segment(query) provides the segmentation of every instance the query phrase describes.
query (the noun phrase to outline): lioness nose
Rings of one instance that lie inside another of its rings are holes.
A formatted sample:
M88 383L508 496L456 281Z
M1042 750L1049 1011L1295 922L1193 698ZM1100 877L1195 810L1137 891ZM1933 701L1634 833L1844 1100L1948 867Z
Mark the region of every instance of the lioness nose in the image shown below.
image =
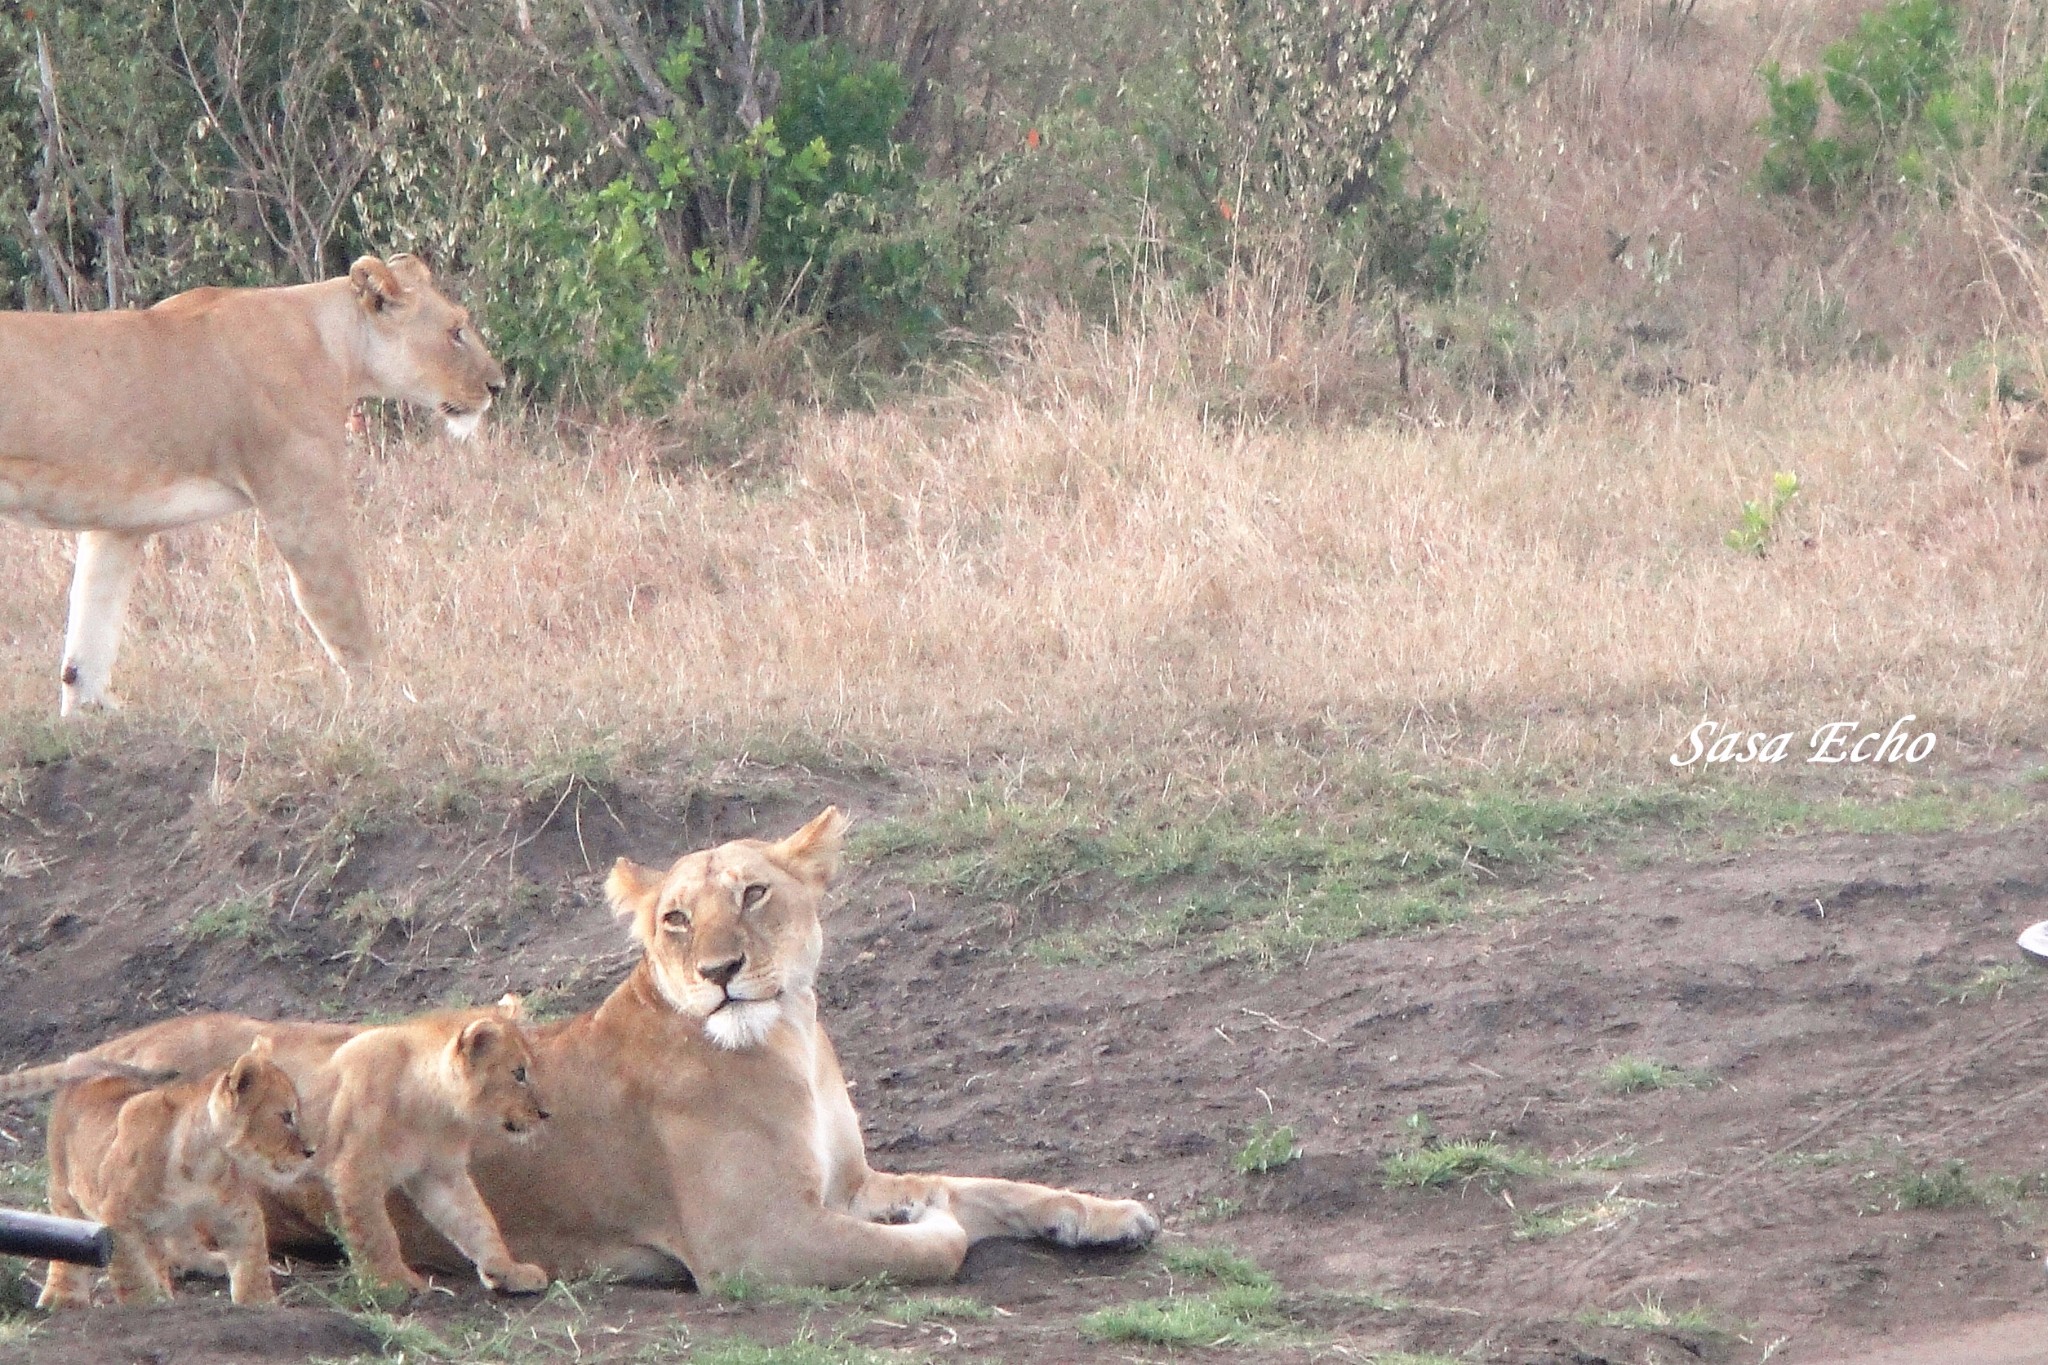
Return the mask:
M494 397L502 394L506 387L505 381L501 378L485 382L487 389Z
M745 959L743 955L737 955L720 961L699 963L697 969L699 974L707 980L721 987L728 985L739 973L743 967Z

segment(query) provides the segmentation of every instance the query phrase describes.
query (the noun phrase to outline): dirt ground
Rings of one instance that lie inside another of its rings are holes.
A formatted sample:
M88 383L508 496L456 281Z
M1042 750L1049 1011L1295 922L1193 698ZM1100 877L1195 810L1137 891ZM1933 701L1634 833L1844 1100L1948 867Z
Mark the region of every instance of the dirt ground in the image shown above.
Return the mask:
M2048 1064L2036 1047L2048 999L2012 939L2048 911L2048 823L2033 815L2004 830L1937 835L1801 837L1701 858L1637 849L1558 872L1493 912L1429 934L1349 943L1275 971L1209 963L1199 944L1123 966L1044 966L1020 950L1012 908L936 900L887 860L853 867L830 918L821 1010L852 1078L875 1165L1026 1177L1150 1199L1167 1219L1159 1250L1093 1257L1009 1242L978 1248L955 1290L1001 1310L994 1318L903 1322L885 1297L807 1305L598 1285L502 1307L465 1287L412 1313L447 1339L500 1330L535 1359L627 1359L652 1347L734 1334L783 1343L802 1335L953 1358L1041 1362L1153 1357L1162 1351L1085 1339L1078 1319L1101 1305L1197 1289L1164 1268L1164 1247L1227 1243L1278 1278L1287 1322L1248 1344L1202 1353L1235 1360L1363 1359L1395 1349L1516 1362L1967 1360L2048 1360L2041 1173L2048 1170ZM294 806L236 813L210 802L211 756L171 749L122 761L64 760L35 770L23 808L0 817L0 1067L46 1059L163 1015L207 1007L294 1015L373 1014L519 987L561 1010L598 1001L632 960L599 895L602 871L619 852L654 861L729 835L784 832L828 799L874 815L901 799L889 785L793 774L720 788L661 780L520 802L510 815L439 820L402 808L336 836ZM61 1365L293 1360L374 1352L379 1339L312 1292L333 1272L299 1266L292 1310L259 1319L196 1291L178 1306L50 1322L0 1348L0 1358ZM1381 1163L1431 1134L1530 1149L1563 1172L1428 1190L1387 1188ZM1597 1073L1624 1053L1711 1071L1716 1084L1611 1094ZM1646 1201L1612 1224L1545 1238L1516 1236L1517 1216L1612 1197ZM259 935L199 937L184 928L195 912L259 890L281 905ZM1257 1123L1291 1124L1304 1155L1268 1174L1239 1175L1230 1160ZM0 1109L0 1161L36 1158L34 1113ZM1597 1325L1601 1313L1705 1313L1673 1327Z

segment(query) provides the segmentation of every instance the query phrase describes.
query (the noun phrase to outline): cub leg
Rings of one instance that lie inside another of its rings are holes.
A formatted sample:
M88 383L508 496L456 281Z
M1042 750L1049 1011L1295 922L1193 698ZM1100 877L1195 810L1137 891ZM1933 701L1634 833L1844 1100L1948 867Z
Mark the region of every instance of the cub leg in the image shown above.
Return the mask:
M92 1272L84 1267L65 1262L51 1261L37 1307L47 1310L88 1307L91 1299ZM62 1217L84 1219L87 1213L67 1189L59 1187L56 1171L60 1159L53 1153L49 1201L53 1213Z
M266 1228L260 1205L251 1192L243 1190L216 1213L211 1225L220 1250L227 1260L231 1300L238 1305L257 1305L275 1303L276 1297L268 1260Z
M90 530L79 535L69 606L62 670L61 715L70 716L85 708L117 706L108 689L119 645L128 597L141 562L141 550L149 532Z
M482 1283L496 1291L511 1294L537 1293L545 1289L551 1277L541 1266L516 1261L504 1242L495 1220L476 1188L465 1166L452 1169L430 1171L407 1183L406 1190L426 1219L476 1265Z
M331 1167L327 1175L347 1249L358 1270L378 1283L403 1286L415 1292L424 1291L428 1282L406 1264L386 1205L387 1187L358 1164L343 1159Z
M109 1279L116 1302L121 1304L167 1300L172 1297L172 1288L168 1274L146 1236L118 1212L110 1209L107 1221L112 1230L113 1249L108 1268Z

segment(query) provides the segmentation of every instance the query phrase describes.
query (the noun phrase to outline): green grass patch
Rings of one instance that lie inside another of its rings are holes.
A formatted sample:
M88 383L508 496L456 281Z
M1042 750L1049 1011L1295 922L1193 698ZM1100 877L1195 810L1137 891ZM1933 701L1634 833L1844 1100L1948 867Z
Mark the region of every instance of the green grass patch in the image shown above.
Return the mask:
M1962 1209L1991 1202L1991 1191L1970 1178L1970 1165L1959 1158L1951 1158L1930 1171L1902 1171L1890 1179L1886 1190L1895 1209Z
M1273 1285L1272 1277L1250 1260L1226 1245L1171 1246L1160 1252L1160 1260L1169 1272L1180 1276L1205 1278L1225 1284L1256 1287Z
M1658 1207L1652 1201L1611 1193L1600 1200L1566 1205L1550 1210L1518 1211L1512 1236L1518 1240L1549 1240L1583 1230L1604 1231L1624 1223L1644 1209Z
M700 1341L687 1355L692 1365L905 1365L906 1361L919 1358L896 1352L877 1350L839 1341L823 1342L801 1336L787 1345L774 1345L736 1336L714 1341Z
M1666 1306L1658 1295L1649 1292L1627 1307L1615 1310L1589 1310L1580 1316L1582 1321L1594 1326L1647 1331L1679 1331L1711 1336L1729 1336L1735 1330L1710 1309L1698 1304L1684 1310L1674 1310Z
M842 1308L872 1309L893 1291L886 1279L865 1280L852 1285L833 1288L776 1283L742 1272L718 1277L711 1282L711 1292L728 1302L746 1305L787 1306L811 1309Z
M47 1192L48 1170L46 1159L39 1159L33 1162L12 1162L0 1163L0 1203L12 1207L23 1208L40 1206Z
M1430 929L1465 918L1490 892L1525 881L1564 855L1658 828L1727 844L1766 834L1822 829L1869 833L1923 832L2010 821L2034 804L2026 791L1960 792L1933 785L1892 801L1806 800L1767 786L1698 782L1586 791L1557 788L1532 778L1457 784L1360 763L1328 777L1316 810L1259 808L1249 791L1120 802L1078 781L1041 800L982 787L913 815L880 820L855 830L852 854L861 861L906 861L908 879L952 895L1021 910L1024 951L1046 963L1109 961L1197 942L1213 957L1267 962L1298 959L1320 944Z
M231 898L194 914L180 927L179 934L189 942L198 943L217 941L255 943L268 939L272 931L272 912L268 900L248 896Z
M1302 1150L1290 1125L1270 1126L1262 1122L1255 1125L1245 1143L1232 1157L1233 1168L1242 1174L1265 1174L1298 1160Z
M1279 1308L1277 1287L1268 1285L1230 1285L1210 1293L1145 1300L1110 1307L1088 1314L1081 1321L1081 1332L1091 1340L1179 1347L1206 1347L1247 1344L1286 1326L1287 1320Z
M992 1319L995 1315L993 1307L982 1301L965 1295L933 1296L907 1296L883 1307L880 1315L896 1322L912 1325L944 1320L961 1321L980 1321Z
M1462 1140L1437 1143L1391 1155L1382 1164L1383 1181L1390 1188L1437 1189L1479 1181L1494 1189L1513 1178L1546 1176L1553 1172L1553 1162L1538 1154L1487 1140Z
M1601 1088L1613 1093L1626 1095L1675 1088L1709 1088L1717 1082L1710 1071L1676 1066L1654 1058L1625 1055L1614 1059L1601 1069L1598 1078Z
M1244 1209L1243 1201L1235 1198L1216 1197L1201 1202L1188 1210L1187 1217L1192 1223L1203 1224L1226 1221L1240 1215Z
M2033 984L2034 969L2015 963L2004 963L1985 967L1968 981L1938 988L1941 998L1949 1003L1966 1004L1978 1001L2000 999L2007 990Z

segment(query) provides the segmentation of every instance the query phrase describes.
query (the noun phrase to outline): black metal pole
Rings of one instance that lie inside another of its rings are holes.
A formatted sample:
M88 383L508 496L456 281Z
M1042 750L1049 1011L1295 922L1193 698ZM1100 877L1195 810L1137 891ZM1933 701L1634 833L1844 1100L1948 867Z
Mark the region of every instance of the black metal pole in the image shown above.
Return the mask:
M110 1231L99 1223L30 1212L0 1209L0 1254L61 1261L104 1268L110 1258L112 1242Z

